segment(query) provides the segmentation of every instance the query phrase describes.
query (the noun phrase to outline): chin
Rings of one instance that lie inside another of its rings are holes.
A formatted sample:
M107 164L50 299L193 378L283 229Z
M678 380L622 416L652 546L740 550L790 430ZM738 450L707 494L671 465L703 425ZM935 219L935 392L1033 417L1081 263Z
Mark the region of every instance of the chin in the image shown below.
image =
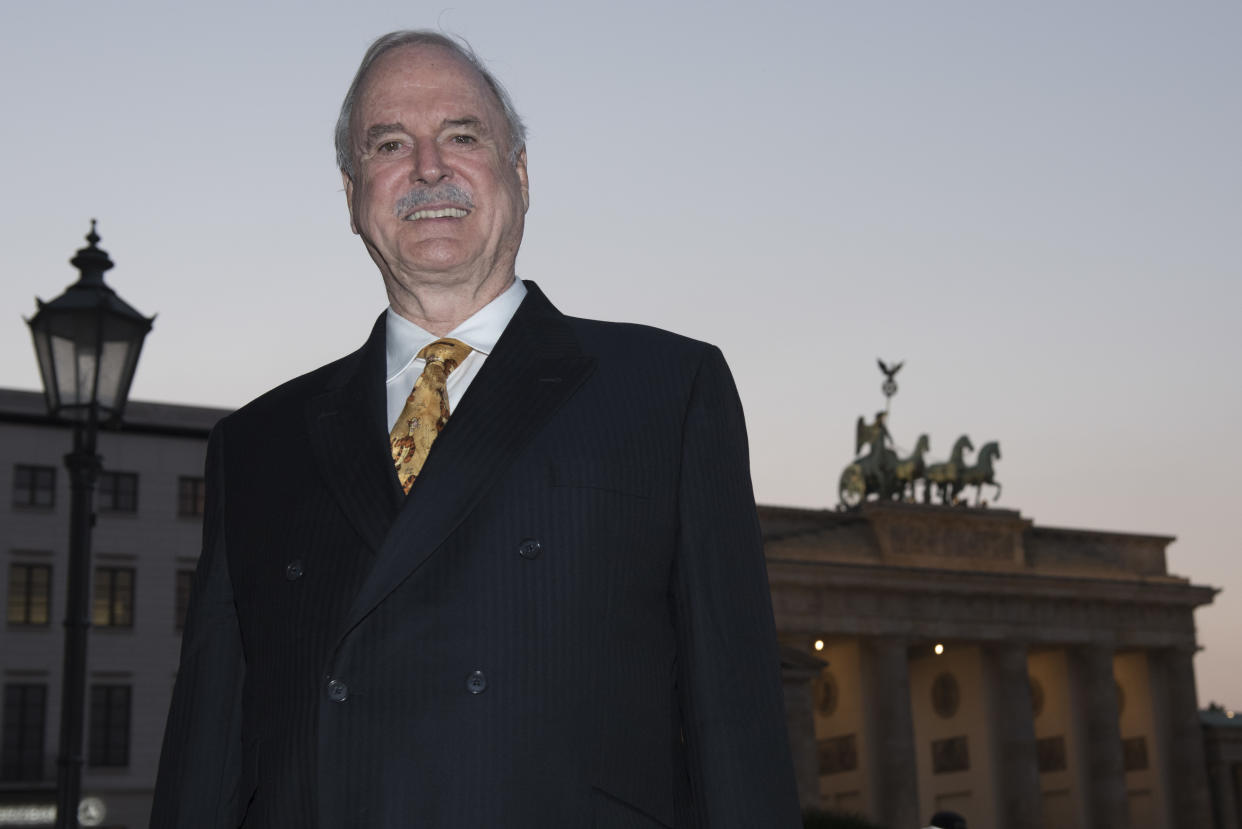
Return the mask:
M420 270L451 270L466 265L471 261L473 252L465 250L462 244L455 240L437 239L404 246L401 252L401 261L409 267Z

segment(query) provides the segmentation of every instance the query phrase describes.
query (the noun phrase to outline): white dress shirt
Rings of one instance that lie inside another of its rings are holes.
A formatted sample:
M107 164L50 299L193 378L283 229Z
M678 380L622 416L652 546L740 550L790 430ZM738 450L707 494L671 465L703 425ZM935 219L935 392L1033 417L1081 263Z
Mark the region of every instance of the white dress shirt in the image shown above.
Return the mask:
M449 399L450 413L455 411L466 390L493 349L527 292L521 279L515 278L513 284L500 295L463 322L447 335L468 345L473 349L458 367L449 374L446 386ZM416 355L426 346L440 338L401 316L389 307L386 320L386 384L387 412L390 431L397 421L416 380L422 372L426 362Z

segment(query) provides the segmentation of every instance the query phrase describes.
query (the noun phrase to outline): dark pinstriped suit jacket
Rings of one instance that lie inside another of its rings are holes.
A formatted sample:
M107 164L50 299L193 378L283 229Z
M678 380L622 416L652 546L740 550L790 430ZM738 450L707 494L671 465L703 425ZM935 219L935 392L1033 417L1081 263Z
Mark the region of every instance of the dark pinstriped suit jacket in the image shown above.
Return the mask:
M155 794L152 827L520 829L653 829L657 827L792 829L800 824L784 722L775 640L740 406L724 360L716 348L654 329L565 318L528 282L528 295L446 426L408 498L402 495L390 460L384 402L385 342L383 315L360 351L270 392L221 421L210 440L205 538Z

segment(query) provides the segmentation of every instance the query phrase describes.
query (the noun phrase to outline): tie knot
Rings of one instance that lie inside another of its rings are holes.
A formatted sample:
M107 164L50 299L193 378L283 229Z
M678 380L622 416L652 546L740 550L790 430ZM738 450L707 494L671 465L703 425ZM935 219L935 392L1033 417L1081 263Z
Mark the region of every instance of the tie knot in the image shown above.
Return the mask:
M430 364L437 363L442 365L446 373L450 372L459 365L472 350L470 346L458 340L450 338L442 338L421 349L417 356Z

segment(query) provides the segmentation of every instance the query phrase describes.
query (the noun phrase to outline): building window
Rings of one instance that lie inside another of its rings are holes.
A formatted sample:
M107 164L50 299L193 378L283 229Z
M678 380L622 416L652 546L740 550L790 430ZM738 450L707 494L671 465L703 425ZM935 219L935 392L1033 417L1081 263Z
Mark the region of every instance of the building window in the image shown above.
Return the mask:
M855 734L850 734L841 736L818 740L819 772L820 776L852 771L858 769L858 754Z
M101 472L98 481L98 494L97 507L102 512L125 513L137 513L138 489L138 477L137 473L121 472Z
M20 507L52 508L55 501L55 478L56 468L50 467L17 464L14 468L13 505Z
M970 766L967 737L963 735L932 741L932 768L933 774L951 773L970 770Z
M1126 772L1145 770L1149 768L1147 748L1144 736L1128 738L1123 738L1122 743L1123 767Z
M135 572L134 568L110 567L97 567L95 571L94 596L92 622L95 627L119 627L132 628L134 616L134 588Z
M9 576L7 621L9 625L33 626L48 626L50 621L51 587L51 566L47 564L11 563Z
M46 684L6 684L4 688L3 709L3 744L0 762L0 781L29 781L42 779L44 762L44 740L46 705Z
M175 600L175 624L176 630L181 631L184 627L193 585L194 571L186 569L176 571Z
M934 679L931 694L933 709L938 716L945 719L950 719L954 717L959 709L961 696L959 684L954 675L948 672L943 672Z
M200 517L204 514L205 491L205 480L200 477L187 477L183 476L178 479L178 516L185 517Z
M123 767L129 764L130 717L131 711L131 687L127 685L93 685L91 689L88 764L93 767L107 766L112 767Z
M1068 768L1067 759L1066 743L1063 736L1058 735L1050 737L1038 738L1036 742L1038 769L1040 773L1044 773L1064 771Z

